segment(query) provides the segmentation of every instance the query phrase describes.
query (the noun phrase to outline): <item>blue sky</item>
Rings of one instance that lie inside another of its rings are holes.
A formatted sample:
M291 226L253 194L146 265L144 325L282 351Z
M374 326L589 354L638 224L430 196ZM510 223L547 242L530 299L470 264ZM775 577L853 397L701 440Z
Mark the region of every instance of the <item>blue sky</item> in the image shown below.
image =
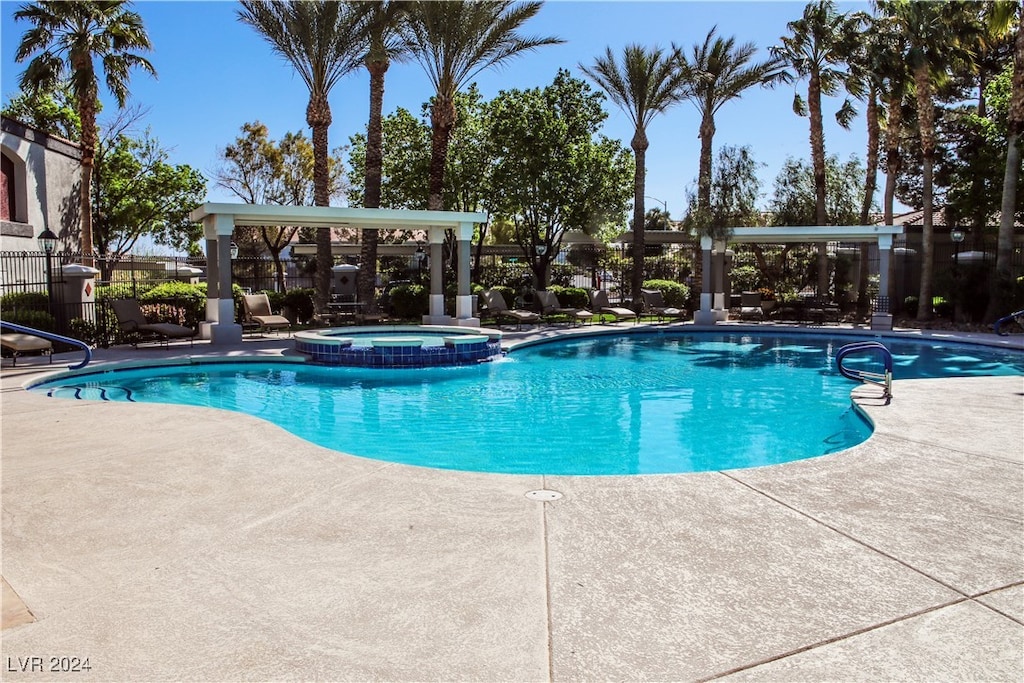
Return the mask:
M172 163L189 163L211 178L218 165L218 153L239 135L241 124L256 120L266 123L274 140L291 131L306 130L305 118L308 90L287 64L273 54L261 36L236 20L237 2L135 2L135 9L141 14L155 48L149 56L158 73L156 80L142 73L132 75L132 101L149 109L141 125L150 127L163 146L171 150ZM561 66L582 77L578 64L590 65L609 46L617 55L627 43L668 47L673 43L687 47L702 41L710 28L717 25L719 34L756 44L761 56L786 33L786 23L800 17L804 2L634 2L549 0L524 31L534 35L554 35L567 41L562 45L545 47L514 60L500 70L483 72L475 79L485 99L504 89L549 85ZM741 99L724 105L716 118L715 150L724 145L750 145L755 159L765 164L761 174L766 195L787 156L809 159L808 122L791 111L794 88L806 93L806 83L750 90ZM666 203L674 218L681 218L687 189L696 179L699 149L697 110L685 101L654 120L648 131L647 194ZM350 135L364 129L368 114L368 76L361 69L335 86L330 98L334 121L330 130L331 147L346 144ZM432 92L419 64L412 62L393 65L386 76L385 113L402 106L417 114ZM1 30L0 90L5 104L17 91L17 79L25 65L14 63L14 54L26 24L12 19L20 2L2 1ZM845 159L852 153L863 159L866 136L862 114L847 132L833 122L838 100L825 103L826 150ZM633 132L629 118L608 101L604 133L628 145ZM231 197L210 182L209 201L231 201ZM840 3L842 11L871 9L865 1ZM113 111L110 103L100 122ZM647 199L647 209L660 204Z

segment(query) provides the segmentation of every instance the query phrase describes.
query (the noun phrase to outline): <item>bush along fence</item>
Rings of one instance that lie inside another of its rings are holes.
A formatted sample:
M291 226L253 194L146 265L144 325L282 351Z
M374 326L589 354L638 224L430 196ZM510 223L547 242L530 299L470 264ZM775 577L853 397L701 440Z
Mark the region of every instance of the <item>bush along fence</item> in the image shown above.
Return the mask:
M116 298L137 298L152 318L196 327L206 317L205 259L131 255L114 258L93 258L98 273L88 278L90 291L84 291L79 255L66 253L0 252L0 313L4 320L66 335L101 346L125 342L106 301ZM801 301L828 302L842 311L854 310L861 292L876 309L914 316L920 279L919 237L912 234L896 242L892 262L892 292L878 292L876 274L862 283L859 245L829 244L829 292L816 292L816 246L808 244L742 244L729 253L725 292L759 291L764 302L775 301L779 309L799 308ZM573 245L555 256L547 269L548 283L541 283L517 246L487 247L473 265L473 292L498 287L509 303L532 306L533 292L542 286L557 291L564 306L586 307L588 289L606 289L615 304L633 306L635 298L629 290L633 265L630 246ZM994 265L995 237L969 252L960 252L953 243L936 243L933 305L937 316L979 322L987 305ZM285 259L279 266L267 258L237 258L231 263L236 302L244 291L267 291L274 309L301 324L313 320L312 287L315 264L310 258ZM643 263L645 288L661 289L668 305L694 311L700 291L699 255L690 244L662 245L648 245ZM378 302L385 314L414 321L428 309L429 269L417 268L406 258L384 257L379 262ZM1012 298L1016 310L1024 307L1024 279L1015 278ZM867 272L877 273L878 253L868 252ZM1023 250L1015 249L1014 273L1021 276ZM451 264L446 264L446 283L456 282ZM456 287L451 283L445 291L453 301Z

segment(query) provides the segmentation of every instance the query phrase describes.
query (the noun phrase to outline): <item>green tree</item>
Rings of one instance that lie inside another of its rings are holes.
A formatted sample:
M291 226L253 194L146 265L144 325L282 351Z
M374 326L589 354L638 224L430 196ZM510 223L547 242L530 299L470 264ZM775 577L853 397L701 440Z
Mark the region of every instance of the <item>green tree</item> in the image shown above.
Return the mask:
M936 134L934 114L936 82L946 80L950 66L971 56L968 49L977 30L970 13L970 3L948 0L933 3L915 2L908 0L875 0L881 15L891 21L906 38L907 48L904 57L912 73L917 105L917 119L922 159L922 232L921 275L917 320L924 321L931 320L934 255L934 203L933 199Z
M3 116L20 121L52 135L72 141L79 141L81 137L81 121L74 105L74 97L69 83L63 82L57 84L51 91L39 90L19 93L9 101L2 111Z
M864 17L859 13L851 15L838 13L832 0L819 0L806 5L801 19L787 23L790 34L781 38L781 45L770 47L771 54L781 60L792 70L785 73L786 81L807 80L807 99L795 92L793 107L795 114L809 117L811 157L814 172L816 207L816 224L822 226L840 223L835 216L829 217L826 205L825 143L822 113L822 96L836 96L844 89L855 96L860 96L859 81L844 68L848 58L854 55ZM845 98L835 117L840 126L848 129L856 112L850 99ZM826 294L828 273L826 246L822 243L819 247L819 289L821 294Z
M290 64L309 89L310 95L306 110L306 122L311 127L314 156L314 202L316 206L329 206L331 192L328 131L333 119L328 97L333 87L346 75L358 68L362 63L361 14L350 5L337 2L308 2L301 0L275 1L241 0L240 21L252 27L266 39L273 51ZM318 312L325 311L329 296L333 261L330 227L321 227L316 231L316 259L315 304Z
M602 107L603 96L562 68L552 84L542 89L502 91L492 103L489 119L490 138L489 155L496 159L489 200L493 213L513 223L513 239L522 249L541 289L547 287L551 262L559 254L562 238L567 230L576 230L592 234L606 223L621 223L631 195L630 170L632 165L629 152L616 142L598 133L607 115Z
M689 74L679 66L677 54L669 54L656 47L649 50L637 44L629 44L624 48L621 64L610 48L589 67L580 64L581 70L603 89L614 103L628 115L634 127L631 145L634 155L633 254L633 268L630 293L636 296L642 287L644 254L644 203L646 180L645 158L649 143L646 131L652 119L680 101L689 85Z
M315 195L313 146L302 132L288 133L278 142L271 140L266 126L258 121L242 125L242 134L221 153L222 163L216 174L216 181L219 186L229 191L245 203L305 206L312 204ZM257 239L270 255L274 263L278 291L286 291L283 264L280 257L281 252L292 243L299 229L294 226L259 226L250 240L250 247L257 252L262 251ZM344 184L344 163L337 149L329 159L330 181L329 189L331 198L340 195Z
M770 207L773 225L816 225L818 212L816 171L803 160L788 158L776 177ZM865 172L862 162L854 155L842 164L834 154L825 159L826 173L826 210L842 225L854 224L858 220L864 189Z
M430 126L400 106L391 114L382 118L382 161L381 206L395 209L426 209L428 194L428 175L430 160ZM349 167L350 187L347 197L350 206L360 207L365 197L366 157L367 136L364 132L350 136L348 161Z
M531 1L516 3L511 0L450 0L435 2L427 0L412 2L403 30L406 47L423 68L436 94L432 101L430 117L432 134L429 179L428 209L440 210L444 207L443 192L449 141L457 120L455 96L476 74L485 69L500 66L515 57L542 46L561 43L558 38L522 36L519 31L525 23L539 12L543 2Z
M147 236L156 243L195 253L202 235L201 226L191 221L188 215L206 196L206 180L201 173L187 165L172 165L168 163L169 154L147 130L140 138L134 138L121 133L109 140L101 140L96 153L93 211L94 236L97 253L117 257L130 252L140 237Z
M1007 116L1006 158L1001 201L1000 225L997 242L996 273L986 319L993 320L1007 311L1009 299L1007 292L1012 281L1014 207L1020 204L1021 193L1018 189L1021 178L1021 151L1024 146L1024 94L1024 4L1019 4L1014 42L1012 81Z
M684 95L697 109L701 116L699 135L701 142L699 165L697 198L699 206L708 207L711 200L711 190L713 138L716 131L715 115L724 104L742 96L743 92L754 86L773 86L784 77L780 60L773 58L759 62L752 62L757 50L756 46L749 42L737 46L734 37L724 38L716 35L716 26L708 32L703 44L694 44L689 54L679 52L682 69L689 74L689 88Z
M709 187L709 195L705 209L698 194L688 193L688 210L683 222L683 227L697 235L708 235L716 239L729 239L729 227L744 226L753 226L761 224L761 211L758 205L761 199L762 189L757 170L765 165L755 160L749 147L739 147L727 145L719 150Z
M93 250L93 213L90 206L92 176L99 134L96 119L99 103L99 74L96 68L97 60L107 88L122 109L129 98L129 76L134 67L156 76L151 63L135 51L150 51L152 47L139 15L129 9L130 3L124 0L82 0L77 2L34 2L22 6L13 14L16 20L29 22L33 26L23 35L14 58L19 63L31 58L19 81L19 87L26 92L52 91L59 83L69 80L81 125L82 175L80 203L81 241L84 262L91 265Z

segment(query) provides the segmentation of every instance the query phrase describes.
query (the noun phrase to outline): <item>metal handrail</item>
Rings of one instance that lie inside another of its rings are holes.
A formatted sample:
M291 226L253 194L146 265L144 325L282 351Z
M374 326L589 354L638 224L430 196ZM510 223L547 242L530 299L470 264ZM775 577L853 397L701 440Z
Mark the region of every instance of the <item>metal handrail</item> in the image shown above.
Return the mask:
M876 341L863 341L848 344L840 348L836 355L837 367L841 375L849 379L878 386L883 389L883 398L892 398L891 388L893 365L892 355L888 348ZM863 351L873 351L881 354L883 362L884 372L881 373L863 370L852 370L843 366L843 360L852 353L862 352Z
M994 324L993 329L994 333L1001 336L1005 336L1009 334L1008 332L1004 332L1000 329L1003 324L1015 321L1024 328L1024 310L1019 310L997 320Z
M91 360L92 356L90 347L86 343L79 340L53 333L44 331L5 321L0 320L0 326L22 333L43 338L53 342L62 343L81 348L85 352L85 356L81 363L68 366L68 369L73 370L84 368Z

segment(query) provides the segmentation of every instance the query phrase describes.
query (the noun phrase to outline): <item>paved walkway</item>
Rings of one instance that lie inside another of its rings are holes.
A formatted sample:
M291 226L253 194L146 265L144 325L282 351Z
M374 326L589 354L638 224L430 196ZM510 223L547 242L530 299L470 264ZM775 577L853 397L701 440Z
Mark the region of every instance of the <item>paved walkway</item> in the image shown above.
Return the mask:
M512 476L432 470L346 456L312 445L257 419L209 409L48 399L20 388L40 367L2 371L2 537L5 619L26 604L28 621L2 631L3 680L468 680L477 681L700 680L838 680L1019 681L1024 679L1024 377L896 381L891 405L860 398L877 431L866 443L842 453L773 467L671 476L595 477ZM121 350L97 354L109 359L207 353L199 343L193 348ZM281 340L247 341L232 354L281 354ZM524 495L535 488L560 491L561 500L537 503ZM50 673L75 660L88 658L89 672Z

